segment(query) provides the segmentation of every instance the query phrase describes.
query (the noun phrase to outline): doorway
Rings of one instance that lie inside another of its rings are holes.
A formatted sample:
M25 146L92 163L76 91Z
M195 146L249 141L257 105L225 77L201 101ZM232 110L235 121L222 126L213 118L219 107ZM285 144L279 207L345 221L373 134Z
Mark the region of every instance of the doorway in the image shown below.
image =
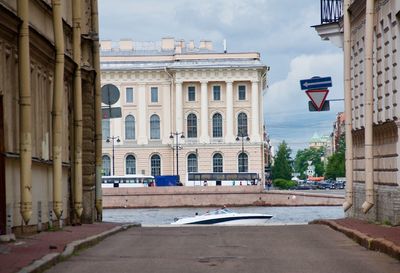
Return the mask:
M0 95L0 235L2 235L6 234L6 191L5 170L5 160L4 133L4 126L3 103L3 96Z

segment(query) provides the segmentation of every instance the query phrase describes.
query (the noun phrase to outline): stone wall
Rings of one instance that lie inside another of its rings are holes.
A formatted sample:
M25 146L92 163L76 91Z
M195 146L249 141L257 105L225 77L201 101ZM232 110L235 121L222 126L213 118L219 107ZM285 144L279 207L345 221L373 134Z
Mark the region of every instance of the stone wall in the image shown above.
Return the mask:
M228 206L339 206L343 204L344 200L344 196L309 193L304 193L288 191L271 191L267 192L261 191L259 187L243 186L238 186L234 187L173 187L139 188L103 188L103 208L132 208L155 207L189 207Z
M364 214L361 207L365 199L365 190L364 183L354 183L353 187L354 191L353 200L353 205L347 213L347 216L355 218L374 222L378 222L396 225L400 225L400 189L398 186L374 185L375 193L374 198L375 204L367 214Z

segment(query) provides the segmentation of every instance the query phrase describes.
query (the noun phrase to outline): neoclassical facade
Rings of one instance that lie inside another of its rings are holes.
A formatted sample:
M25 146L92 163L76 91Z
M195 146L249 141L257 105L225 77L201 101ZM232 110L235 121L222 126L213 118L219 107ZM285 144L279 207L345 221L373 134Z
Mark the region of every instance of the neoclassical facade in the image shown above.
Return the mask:
M193 42L176 41L172 38L163 38L160 43L149 46L127 40L119 41L116 47L111 41L101 41L101 75L102 85L114 84L120 90L120 99L112 107L121 107L122 117L113 119L103 119L103 174L110 175L123 175L132 173L151 175L172 175L178 173L182 182L189 186L188 173L236 173L241 172L258 173L261 180L263 173L263 92L265 88L267 68L260 60L260 53L230 53L213 51L211 41L201 41L199 47L195 47ZM114 137L114 141L107 142L107 137Z

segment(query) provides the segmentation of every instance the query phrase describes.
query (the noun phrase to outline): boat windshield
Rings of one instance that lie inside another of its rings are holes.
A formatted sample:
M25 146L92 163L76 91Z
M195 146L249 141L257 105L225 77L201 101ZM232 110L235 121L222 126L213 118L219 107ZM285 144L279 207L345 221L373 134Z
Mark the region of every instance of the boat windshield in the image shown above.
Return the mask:
M209 211L206 213L204 214L207 215L211 215L224 214L233 213L233 211L227 208L220 208L222 209L217 209Z

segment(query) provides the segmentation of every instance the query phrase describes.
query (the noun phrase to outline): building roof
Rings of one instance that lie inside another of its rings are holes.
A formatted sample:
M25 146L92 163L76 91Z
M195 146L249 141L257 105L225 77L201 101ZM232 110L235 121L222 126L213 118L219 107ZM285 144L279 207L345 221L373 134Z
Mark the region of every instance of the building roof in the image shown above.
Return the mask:
M165 69L163 68L174 69L195 68L199 69L204 68L262 68L266 67L260 60L248 59L209 59L199 60L194 59L182 61L178 60L166 61L136 61L132 60L122 61L101 61L101 70L130 70Z
M167 68L172 70L177 69L187 69L238 68L264 69L268 67L260 61L260 54L256 52L218 52L212 49L212 44L208 41L204 41L208 43L196 48L194 44L190 46L184 45L183 40L175 41L171 38L164 38L160 44L157 42L144 42L120 41L119 47L115 47L113 41L105 41L100 52L100 64L102 70L158 70Z

